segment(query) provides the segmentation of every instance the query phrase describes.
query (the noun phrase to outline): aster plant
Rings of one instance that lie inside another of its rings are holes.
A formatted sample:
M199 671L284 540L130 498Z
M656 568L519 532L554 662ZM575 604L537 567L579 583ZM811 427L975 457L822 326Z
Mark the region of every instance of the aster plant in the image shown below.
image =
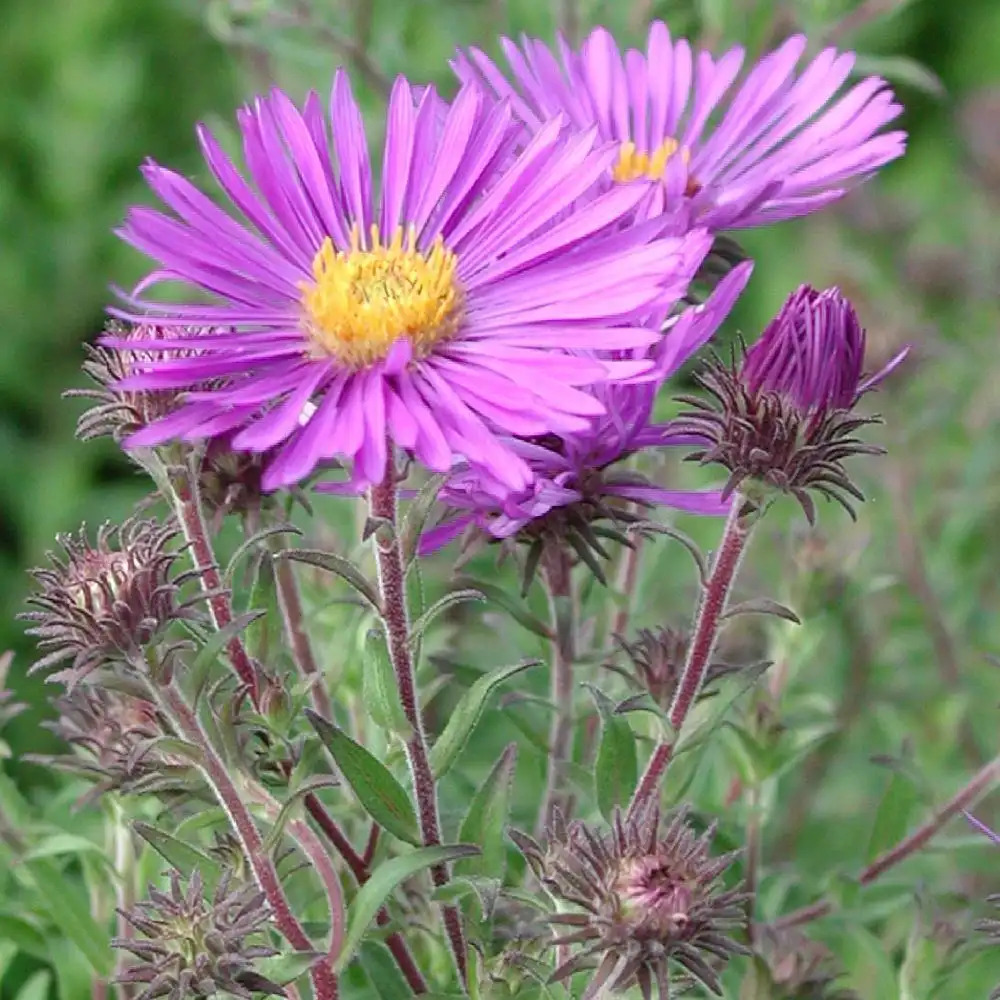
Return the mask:
M0 792L0 849L48 899L47 912L93 967L93 996L144 1000L280 994L296 1000L451 998L849 997L832 956L798 929L837 910L841 897L804 898L794 861L766 850L799 720L781 707L799 616L772 598L743 596L738 575L762 521L781 537L780 498L790 495L813 523L821 496L853 511L864 497L852 477L880 454L870 396L903 358L865 375L866 337L860 313L840 290L801 286L759 335L737 323L743 291L769 261L748 259L729 233L816 212L903 153L896 97L880 77L848 82L853 56L827 48L804 62L808 42L797 34L754 62L738 47L715 57L653 22L641 51L594 27L581 43L501 40L509 72L469 45L453 56L458 85L448 94L402 76L387 83L385 111L366 118L344 67L299 103L276 87L239 110L233 131L197 127L203 167L197 180L150 160L141 172L158 206L130 207L117 234L147 262L136 286L116 289L108 324L87 352L78 437L119 447L150 482L140 510L122 524L60 536L61 553L38 571L26 618L39 650L32 669L53 684L48 733L62 745L25 756L70 783L65 809L108 864L49 869L67 841L30 842L48 823ZM995 761L916 830L878 851L854 880L861 890L910 856L1000 777ZM62 921L51 895L86 878L88 898ZM728 329L742 336L739 357L709 346ZM13 696L0 691L0 723L18 723Z

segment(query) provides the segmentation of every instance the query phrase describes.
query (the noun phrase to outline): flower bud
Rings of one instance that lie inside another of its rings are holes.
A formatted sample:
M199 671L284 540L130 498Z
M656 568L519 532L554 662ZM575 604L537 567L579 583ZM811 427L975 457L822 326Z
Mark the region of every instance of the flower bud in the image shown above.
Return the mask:
M878 419L854 414L854 407L862 395L881 381L906 355L905 349L874 377L862 377L866 335L850 302L835 288L821 292L804 285L789 298L756 344L746 351L741 366L714 364L696 378L711 398L685 397L681 400L695 408L674 421L675 432L691 435L703 448L687 457L705 464L721 464L731 473L723 493L726 497L739 487L752 505L765 507L774 492L795 496L811 524L815 518L813 492L841 503L853 517L852 501L865 499L844 470L843 460L856 454L878 454L883 450L857 439L856 430Z

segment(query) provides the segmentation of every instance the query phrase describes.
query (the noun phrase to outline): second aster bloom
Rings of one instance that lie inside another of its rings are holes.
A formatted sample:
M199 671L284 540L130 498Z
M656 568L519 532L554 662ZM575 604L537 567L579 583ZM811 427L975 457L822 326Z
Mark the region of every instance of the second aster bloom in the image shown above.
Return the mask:
M811 524L816 516L811 491L841 503L853 516L852 499L865 499L843 468L843 461L852 455L881 453L881 449L860 441L854 432L878 418L857 415L853 410L861 396L884 379L905 357L905 349L877 374L866 378L862 369L865 350L865 332L850 302L835 287L821 292L804 285L792 294L756 343L746 351L741 366L712 364L696 378L711 398L685 397L682 401L695 408L672 423L676 432L690 435L705 447L688 458L724 466L731 473L724 493L741 488L752 502L766 502L770 492L784 492L796 497Z
M459 469L446 483L439 498L448 510L442 523L424 533L422 551L433 551L472 526L497 540L517 536L526 542L567 541L594 567L593 551L603 555L590 524L596 521L627 523L638 519L627 510L630 502L645 506L664 505L694 513L724 515L728 503L715 491L686 491L662 487L621 466L628 458L646 449L691 442L652 420L656 396L663 383L709 340L729 313L750 276L751 264L742 264L723 279L706 303L685 310L675 319L660 342L647 353L654 372L634 381L592 389L603 405L606 413L592 418L584 429L568 434L511 442L533 469L533 484L521 491L511 491L476 468ZM646 357L647 352L634 352L631 357Z
M650 1000L655 984L660 1000L670 1000L679 976L695 978L712 991L721 995L718 972L731 956L747 950L730 935L745 922L745 895L740 889L725 889L720 881L740 852L712 856L710 848L714 828L697 835L683 810L663 820L654 806L627 817L616 815L609 831L603 832L578 821L567 824L557 814L548 832L544 848L525 834L511 833L518 847L547 891L563 905L547 920L561 932L552 945L580 946L552 975L552 981L564 980L584 970L593 969L593 977L582 997L588 1000L637 985L645 1000Z
M265 490L301 482L321 463L335 458L351 463L350 487L359 489L384 478L389 441L435 471L446 471L461 457L512 489L523 489L531 479L530 465L498 436L563 433L584 428L604 407L587 386L636 374L644 365L585 352L633 349L659 339L655 309L680 259L709 250L706 232L669 238L657 226L622 228L643 193L623 188L595 192L617 153L586 132L567 140L554 120L520 151L510 110L470 86L447 106L430 87L417 94L402 78L390 94L380 194L375 192L363 121L345 75L338 71L332 86L329 127L315 93L300 110L278 89L239 114L249 184L205 127L198 131L208 168L243 220L237 222L182 176L151 163L145 177L170 214L139 207L132 209L120 234L159 265L132 299L131 321L204 326L197 358L167 356L179 345L167 339L113 346L162 352L161 356L122 384L128 389L188 389L182 406L127 439L126 446L229 436L232 449L275 453L264 473ZM149 285L176 279L216 299L214 304L166 304L147 297Z
M520 46L505 38L501 44L510 68L509 78L480 50L459 53L452 65L461 80L480 82L500 98L508 99L531 135L557 114L565 114L574 130L598 127L601 137L618 144L619 154L610 174L617 182L641 182L653 191L652 211L687 209L696 223L714 230L757 226L807 214L840 197L851 183L865 178L904 151L904 132L880 132L901 110L884 80L870 76L837 98L853 67L854 55L826 48L797 73L796 68L807 48L807 38L797 34L759 61L739 84L737 80L746 52L735 47L716 59L706 51L693 51L686 39L673 40L664 23L651 24L645 51L622 51L606 28L596 28L576 51L560 37L557 56L540 40L523 37Z

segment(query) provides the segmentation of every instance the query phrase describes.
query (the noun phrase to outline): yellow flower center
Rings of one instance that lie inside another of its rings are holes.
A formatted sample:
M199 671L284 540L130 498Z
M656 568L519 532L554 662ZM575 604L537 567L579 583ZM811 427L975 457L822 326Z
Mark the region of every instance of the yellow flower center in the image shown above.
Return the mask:
M397 228L390 242L383 244L377 226L371 226L370 246L363 249L357 227L352 232L350 249L338 252L327 237L313 260L313 283L301 283L307 335L316 357L330 356L348 368L361 369L385 358L398 340L408 338L416 358L428 355L438 343L455 335L460 322L463 297L456 278L457 258L438 237L426 252L416 250L416 230Z
M674 138L667 138L652 152L639 151L634 142L628 141L621 144L618 161L612 171L613 179L618 182L627 182L639 179L658 180L663 178L668 161L679 149L679 143ZM690 159L690 150L684 149L680 154L686 164Z

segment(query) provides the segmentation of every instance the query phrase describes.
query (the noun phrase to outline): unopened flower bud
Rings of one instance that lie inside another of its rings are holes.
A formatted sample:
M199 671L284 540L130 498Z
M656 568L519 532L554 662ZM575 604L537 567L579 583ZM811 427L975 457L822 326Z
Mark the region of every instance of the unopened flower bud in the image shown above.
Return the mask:
M815 519L813 492L839 502L853 515L852 501L865 499L848 477L842 462L852 455L881 453L881 449L858 440L856 430L878 418L857 415L853 409L862 395L882 380L905 356L905 349L874 377L864 377L865 333L850 302L835 288L821 292L804 285L791 296L757 342L745 352L741 366L713 364L697 378L712 398L686 397L682 400L696 409L681 415L673 425L678 433L690 434L704 446L689 459L723 465L730 473L724 496L739 488L757 505L767 502L770 493L788 493L797 499L810 523Z

